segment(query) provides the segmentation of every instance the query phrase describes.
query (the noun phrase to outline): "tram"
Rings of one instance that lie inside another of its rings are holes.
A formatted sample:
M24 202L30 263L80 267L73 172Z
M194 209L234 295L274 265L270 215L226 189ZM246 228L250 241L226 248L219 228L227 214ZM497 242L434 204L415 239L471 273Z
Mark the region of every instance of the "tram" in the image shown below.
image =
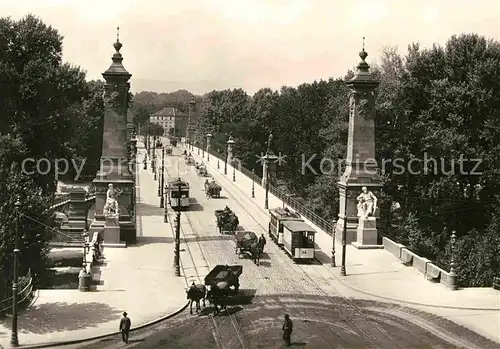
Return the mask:
M177 178L172 178L167 181L167 189L168 199L171 207L175 210L184 210L190 208L189 187L189 183L179 177Z
M295 262L300 261L310 261L315 259L315 237L316 231L303 221L283 221L283 246L285 250Z
M268 233L271 239L279 246L283 246L283 222L286 221L303 221L303 220L298 213L292 211L287 208L277 207L279 208L269 209L270 219Z

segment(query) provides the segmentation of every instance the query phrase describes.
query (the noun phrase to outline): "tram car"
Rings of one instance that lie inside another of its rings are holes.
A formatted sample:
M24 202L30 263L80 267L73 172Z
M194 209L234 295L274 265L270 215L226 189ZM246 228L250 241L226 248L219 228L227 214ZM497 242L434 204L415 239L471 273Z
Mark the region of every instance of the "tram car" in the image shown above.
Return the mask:
M284 249L295 262L300 261L310 261L315 259L315 237L316 231L303 221L283 221L283 245Z
M168 198L171 207L175 210L185 210L190 207L189 188L189 184L181 178L172 178L167 181Z
M299 214L288 209L279 207L278 208L270 209L269 211L270 215L270 219L268 231L269 237L279 246L283 246L283 221L303 221Z

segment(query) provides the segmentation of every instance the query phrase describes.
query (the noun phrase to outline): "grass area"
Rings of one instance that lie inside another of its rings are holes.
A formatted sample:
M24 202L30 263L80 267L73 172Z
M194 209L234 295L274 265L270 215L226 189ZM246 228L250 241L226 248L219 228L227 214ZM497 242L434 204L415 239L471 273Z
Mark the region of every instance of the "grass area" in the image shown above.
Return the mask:
M78 272L56 273L56 270L52 269L47 271L47 275L41 283L39 287L41 289L78 289L79 283Z

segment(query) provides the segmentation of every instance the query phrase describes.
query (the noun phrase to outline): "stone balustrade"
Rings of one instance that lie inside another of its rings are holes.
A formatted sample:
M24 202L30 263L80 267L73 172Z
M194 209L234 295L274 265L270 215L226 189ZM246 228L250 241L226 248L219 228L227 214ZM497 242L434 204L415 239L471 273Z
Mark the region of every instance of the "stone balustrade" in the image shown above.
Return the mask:
M444 285L453 289L456 289L456 276L452 275L436 265L432 263L432 261L426 258L419 256L405 247L404 245L397 243L383 236L383 243L384 249L388 251L396 257L402 263L407 266L411 266L415 268L425 276L429 280L435 282L439 282Z

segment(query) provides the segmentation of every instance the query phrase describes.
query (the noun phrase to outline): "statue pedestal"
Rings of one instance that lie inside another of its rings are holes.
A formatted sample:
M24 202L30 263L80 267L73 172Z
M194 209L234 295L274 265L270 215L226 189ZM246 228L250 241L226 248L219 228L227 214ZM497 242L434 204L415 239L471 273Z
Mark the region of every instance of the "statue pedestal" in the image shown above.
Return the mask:
M359 249L383 249L383 245L377 245L378 235L376 227L376 217L368 217L365 219L359 219L357 230L357 241L352 243L352 245Z
M115 215L105 216L105 222L103 232L103 245L106 247L126 247L126 245L120 241L120 234L119 215L117 214Z

